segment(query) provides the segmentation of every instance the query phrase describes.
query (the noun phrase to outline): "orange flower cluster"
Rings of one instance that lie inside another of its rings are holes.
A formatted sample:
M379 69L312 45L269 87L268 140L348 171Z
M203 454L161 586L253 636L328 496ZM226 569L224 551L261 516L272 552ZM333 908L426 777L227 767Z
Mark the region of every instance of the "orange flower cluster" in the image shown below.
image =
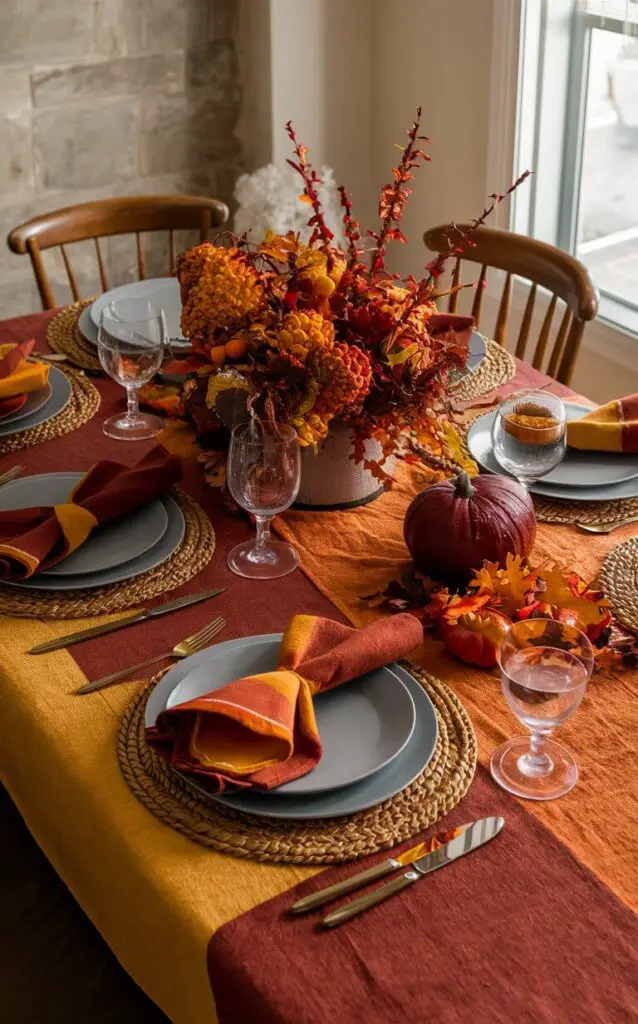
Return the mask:
M301 198L309 205L311 234L308 242L293 233L278 235L271 232L256 246L232 235L230 246L202 243L181 256L176 267L181 288L183 332L203 359L202 376L233 370L241 373L251 391L250 406L256 414L293 423L302 445L317 445L335 418L351 424L356 440L355 459L363 458L364 441L373 436L381 441L384 458L396 451L407 427L418 433L420 448L413 458L427 459L429 442L440 466L450 454L447 441L453 440L447 396L450 374L464 367L472 318L448 318L435 312L436 276L430 269L425 279L400 281L384 267L387 243L406 241L397 225L407 199L414 168L428 156L419 148L419 110L397 168L393 168L394 183L383 187L379 204L380 228L367 233L372 245L369 262L364 264L360 230L345 189L340 188L347 253L337 248L323 217L317 187L320 182L290 124L286 127L295 152L291 164L305 183ZM391 481L378 464L368 465L387 484Z

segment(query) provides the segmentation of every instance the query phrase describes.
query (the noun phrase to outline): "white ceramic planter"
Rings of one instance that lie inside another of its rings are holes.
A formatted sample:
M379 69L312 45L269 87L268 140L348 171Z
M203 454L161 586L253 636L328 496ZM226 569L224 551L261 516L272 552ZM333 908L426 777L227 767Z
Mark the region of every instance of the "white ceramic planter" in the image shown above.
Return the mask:
M378 481L362 464L356 464L351 456L354 452L352 429L345 425L338 424L331 426L328 436L318 445L316 455L313 449L305 448L301 455L302 471L301 485L295 506L319 510L331 510L353 508L373 500L385 491ZM365 441L366 458L381 460L381 447L378 441ZM394 460L389 458L383 465L386 472L392 472Z

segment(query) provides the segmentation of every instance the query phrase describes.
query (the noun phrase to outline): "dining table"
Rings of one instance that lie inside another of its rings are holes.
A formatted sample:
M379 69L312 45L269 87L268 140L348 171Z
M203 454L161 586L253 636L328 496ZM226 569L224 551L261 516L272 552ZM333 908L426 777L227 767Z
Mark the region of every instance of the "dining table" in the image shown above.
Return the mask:
M403 894L336 931L318 932L315 918L290 919L286 911L296 898L383 858L388 853L332 866L266 862L198 844L148 811L123 778L115 752L122 717L145 679L169 663L161 663L134 679L83 697L74 692L85 682L167 649L219 614L227 621L221 639L282 632L294 614L302 612L360 626L388 613L361 600L397 577L408 556L398 527L410 497L401 486L361 509L315 514L291 509L280 517L275 529L300 550L301 568L282 579L255 581L232 575L225 562L229 548L250 536L250 523L227 508L220 491L207 485L195 459L185 457L182 487L204 510L214 530L215 550L206 567L169 597L220 586L224 595L173 614L38 657L26 653L34 645L121 615L63 619L1 616L0 778L37 844L129 975L175 1024L253 1021L263 1024L317 1024L365 1019L371 1024L417 1021L629 1022L638 1020L638 772L638 670L613 668L593 675L579 712L560 728L560 739L574 751L581 770L577 786L556 801L521 801L499 789L488 774L491 752L514 732L516 724L503 699L498 673L463 665L432 638L413 656L416 663L448 685L469 714L478 741L478 767L468 793L440 825L446 828L490 813L504 816L504 834L468 860ZM25 474L88 470L98 459L137 462L156 442L122 443L102 434L102 421L122 407L122 389L107 377L94 377L102 401L98 413L78 429L3 458L0 473L19 461ZM533 560L566 565L595 580L607 552L637 532L635 523L601 535L586 534L573 524L539 522ZM46 327L54 313L45 312L0 322L0 342L35 338L38 351L46 352ZM525 386L569 397L573 391L518 360L516 374L494 400Z

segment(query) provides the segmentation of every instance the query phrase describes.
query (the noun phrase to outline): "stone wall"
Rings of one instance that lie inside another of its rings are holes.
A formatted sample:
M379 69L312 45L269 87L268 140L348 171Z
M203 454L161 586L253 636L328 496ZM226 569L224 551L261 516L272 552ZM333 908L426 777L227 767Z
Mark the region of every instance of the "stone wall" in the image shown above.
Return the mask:
M238 49L238 0L0 0L0 230L3 235L34 214L93 199L116 195L174 191L216 196L228 202L244 162L238 130L242 102ZM29 259L12 254L0 239L0 319L40 308ZM131 278L136 264L133 238L114 239L108 246L109 267L114 284ZM100 291L89 242L69 247L84 295ZM63 267L52 251L47 257L57 300L62 304L70 298ZM158 236L149 253L151 270L166 263L166 250L160 256L156 247L166 241Z

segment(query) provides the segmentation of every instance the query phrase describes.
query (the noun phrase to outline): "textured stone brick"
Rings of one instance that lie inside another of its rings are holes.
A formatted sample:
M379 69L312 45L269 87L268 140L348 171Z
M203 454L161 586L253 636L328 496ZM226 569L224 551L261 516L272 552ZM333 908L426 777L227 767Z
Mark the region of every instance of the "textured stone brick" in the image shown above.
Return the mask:
M230 40L217 40L188 50L185 57L187 88L191 90L203 87L209 88L214 93L217 105L239 105L241 94L238 59L235 45Z
M134 105L129 99L102 104L97 111L94 104L83 106L78 105L35 111L33 126L37 181L41 187L55 189L94 188L134 176L136 169L136 122Z
M71 58L84 56L91 51L94 39L94 4L82 0L3 0L0 4L0 62L10 63Z
M30 82L28 70L22 69L0 68L0 110L5 113L16 113L30 110L31 104Z
M215 0L138 0L130 0L125 5L122 12L122 23L125 34L127 52L132 53L148 50L167 50L205 42L212 38L213 29L213 12Z
M39 108L81 99L100 99L117 95L134 94L147 90L170 92L184 88L184 56L179 52L164 54L159 53L129 58L119 58L88 64L81 64L64 67L37 68L31 76L31 80L34 105Z
M10 190L20 192L33 185L33 177L31 135L30 112L0 115L0 190Z
M142 102L141 171L143 175L156 175L174 172L188 168L195 170L209 162L234 156L240 151L240 144L234 133L237 123L237 110L216 105L214 96L203 90L194 97L155 97L152 103Z

